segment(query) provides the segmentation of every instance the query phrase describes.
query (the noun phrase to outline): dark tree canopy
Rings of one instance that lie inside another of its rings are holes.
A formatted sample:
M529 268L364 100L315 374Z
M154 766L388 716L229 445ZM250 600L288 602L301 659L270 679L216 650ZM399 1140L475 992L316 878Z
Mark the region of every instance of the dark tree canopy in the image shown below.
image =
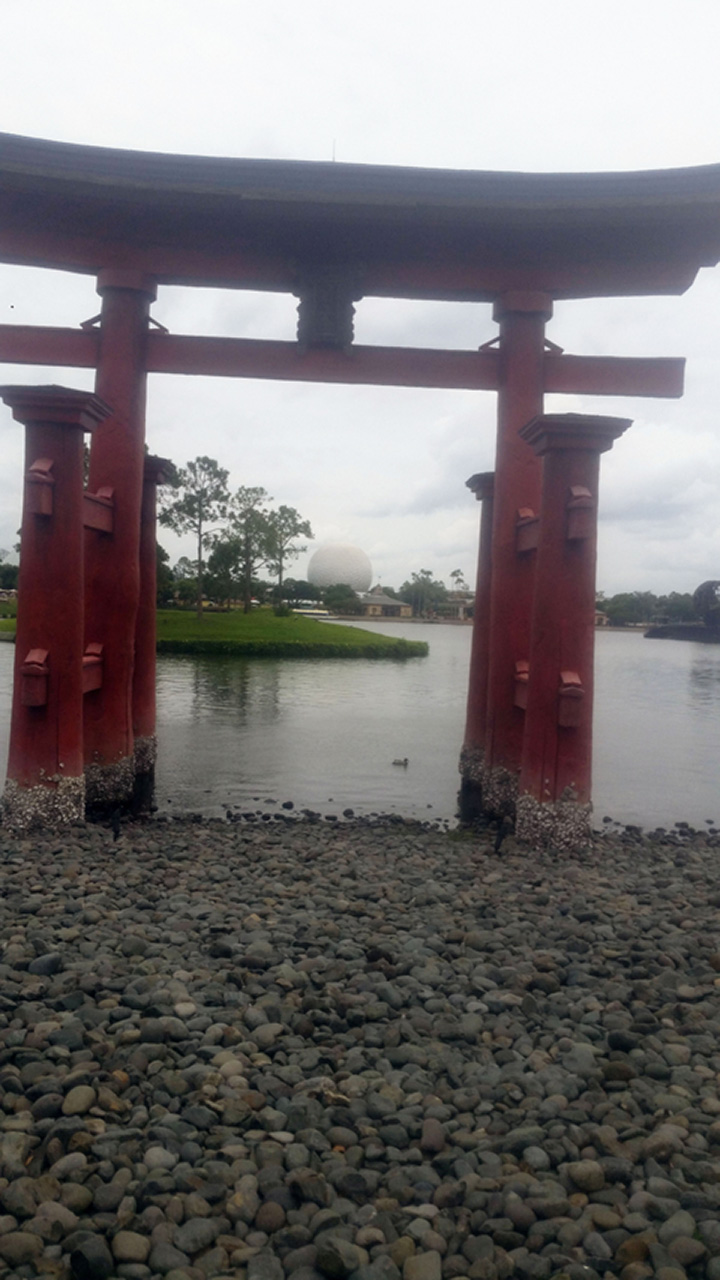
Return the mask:
M174 575L169 563L169 555L161 545L157 542L156 547L156 601L158 606L162 607L172 603L174 588Z
M232 497L229 509L230 534L223 540L237 544L237 562L245 612L249 613L251 608L253 579L257 577L259 569L268 562L270 555L268 512L265 504L272 499L264 488L241 486Z
M422 569L418 572L413 572L409 581L404 582L399 589L399 598L411 604L414 616L423 615L433 611L436 606L447 598L447 589L441 581L433 579L431 571L426 569Z
M708 580L700 585L693 594L693 601L696 613L701 617L708 628L720 630L720 580Z
M332 612L349 615L359 614L360 610L360 601L358 595L349 584L335 584L325 589L323 593L323 601L327 609Z
M607 598L603 593L599 593L596 603L597 610L605 615L612 626L640 626L655 623L682 623L696 621L697 615L693 598L689 593L670 592L669 594L658 596L651 592L635 592L623 592Z
M219 537L208 559L208 580L211 593L230 607L230 602L240 593L242 548L239 538L234 536Z

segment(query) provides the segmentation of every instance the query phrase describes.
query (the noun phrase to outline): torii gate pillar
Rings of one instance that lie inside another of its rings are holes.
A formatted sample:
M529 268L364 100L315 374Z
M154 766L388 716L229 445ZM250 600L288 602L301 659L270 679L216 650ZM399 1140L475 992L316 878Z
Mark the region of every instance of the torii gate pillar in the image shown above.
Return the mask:
M86 700L84 731L87 805L92 809L107 809L131 803L134 785L133 681L136 625L140 596L140 534L143 481L147 367L146 348L150 305L156 294L155 281L138 271L108 269L99 273L97 287L102 297L96 392L113 407L113 414L92 439L89 489L109 488L114 494L114 525L111 537L89 533L86 544L86 641L103 644L105 674L102 687Z
M108 406L92 393L54 386L11 386L0 388L0 395L26 429L26 463L22 522L13 700L7 780L2 803L3 819L11 828L62 825L84 820L85 802L82 724L85 662L83 640L83 432L92 430L110 414ZM100 664L93 655L86 659L93 671Z
M140 535L140 589L135 638L135 661L133 681L134 783L134 810L145 810L150 807L154 790L154 776L157 753L156 724L156 632L157 559L156 530L157 486L166 482L172 465L165 459L152 455L145 455L144 467Z
M500 325L497 452L494 488L488 665L485 728L476 730L484 736L482 771L482 801L485 811L502 815L514 812L522 750L523 714L512 705L516 663L527 658L534 579L534 556L525 553L518 544L518 523L520 511L538 512L541 487L541 462L520 435L520 428L543 411L544 380L545 323L552 315L553 305L550 296L541 292L509 292L495 302L494 314Z
M488 664L490 641L490 595L491 591L494 472L474 474L466 483L478 501L482 503L469 676L465 734L460 763L461 783L460 806L463 820L467 822L479 817L483 814L482 795L482 772L485 754L487 706Z
M516 814L516 836L537 846L550 845L556 848L578 848L590 836L595 588L599 458L632 423L627 419L577 414L539 415L519 433L542 462L542 492L527 689L522 758Z

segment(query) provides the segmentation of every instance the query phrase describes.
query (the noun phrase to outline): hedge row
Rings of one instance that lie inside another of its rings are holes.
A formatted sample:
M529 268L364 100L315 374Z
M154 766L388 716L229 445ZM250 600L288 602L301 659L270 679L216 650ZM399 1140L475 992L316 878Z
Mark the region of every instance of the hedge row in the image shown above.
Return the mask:
M319 659L336 658L357 658L402 660L412 657L427 656L429 646L423 642L399 639L391 645L376 646L367 642L354 645L321 642L283 641L273 642L158 639L156 652L168 654L214 655L222 656Z

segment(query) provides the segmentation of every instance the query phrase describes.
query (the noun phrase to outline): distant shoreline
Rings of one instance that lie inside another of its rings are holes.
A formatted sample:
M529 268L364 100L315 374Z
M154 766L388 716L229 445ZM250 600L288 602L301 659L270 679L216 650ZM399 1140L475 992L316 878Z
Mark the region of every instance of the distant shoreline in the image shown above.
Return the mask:
M644 638L692 641L705 644L720 644L720 631L714 630L707 627L702 623L677 623L673 624L660 624L649 627L644 633Z

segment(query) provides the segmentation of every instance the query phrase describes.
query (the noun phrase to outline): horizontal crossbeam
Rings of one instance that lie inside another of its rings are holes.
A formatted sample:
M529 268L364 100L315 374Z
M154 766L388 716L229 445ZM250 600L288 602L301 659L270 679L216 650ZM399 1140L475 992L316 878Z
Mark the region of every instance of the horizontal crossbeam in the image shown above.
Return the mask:
M50 366L92 368L96 366L98 349L98 332L78 329L40 326L0 325L0 362L17 364L33 364Z
M478 390L495 390L499 387L500 365L498 350L467 351L354 345L349 352L330 350L302 350L296 343L268 340L170 335L151 331L148 335L147 372L316 382ZM545 392L578 394L675 398L683 395L684 359L595 357L549 354L545 355ZM90 368L96 366L99 331L47 327L0 325L0 362Z
M664 357L599 357L546 354L544 364L546 393L569 393L581 395L638 396L653 398L680 398L684 389L685 358Z
M148 372L199 374L314 382L491 390L498 386L498 358L496 352L481 352L353 345L349 352L329 349L302 350L296 343L265 340L194 337L152 334L150 338L147 364Z

